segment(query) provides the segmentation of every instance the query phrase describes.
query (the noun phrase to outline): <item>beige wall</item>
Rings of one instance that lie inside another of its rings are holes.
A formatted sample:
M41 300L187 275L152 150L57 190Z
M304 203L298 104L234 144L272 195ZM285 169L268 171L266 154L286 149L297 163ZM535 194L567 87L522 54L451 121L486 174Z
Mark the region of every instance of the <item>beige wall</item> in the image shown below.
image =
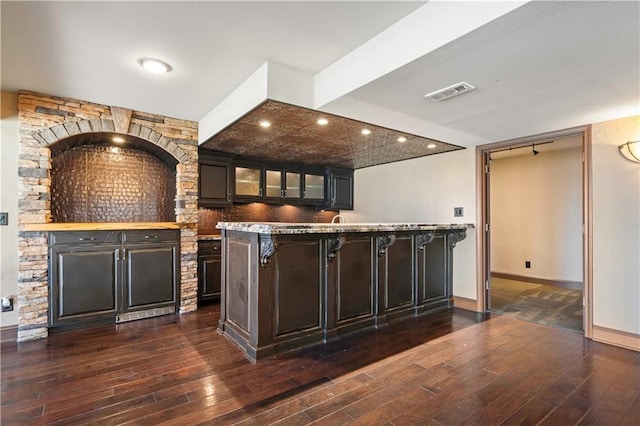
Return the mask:
M0 296L12 296L14 300L14 306L16 306L17 296L18 263L17 236L18 186L18 177L17 173L18 167L19 127L17 113L17 94L2 91L1 96L1 115L0 124L1 136L0 159L0 211L9 213L9 226L0 226ZM18 321L17 306L13 311L0 314L0 326L16 325Z
M631 162L623 158L616 148L621 144L631 140L640 140L640 116L636 116L592 125L593 219L593 325L640 335L640 164Z
M355 175L355 210L351 212L342 212L348 222L405 222L428 223L476 223L475 202L475 151L471 149L458 151L356 170ZM469 229L465 239L456 245L454 252L453 292L456 296L472 299L477 299L475 270L476 258L476 229ZM454 218L454 207L464 207L464 218Z
M636 340L640 329L640 165L626 160L618 153L617 146L629 140L640 140L640 116L593 124L592 146L593 150L593 297L594 325L628 333ZM475 149L461 151L357 170L355 176L355 211L344 214L349 221L386 222L408 221L421 222L455 222L452 211L454 206L465 206L465 216L462 221L476 223L475 200ZM476 300L476 277L475 232L454 249L454 295Z
M491 165L490 177L491 239L491 271L522 276L554 280L583 282L582 195L582 147L541 152L535 156L529 151L522 155L494 159ZM531 261L531 269L525 269L525 261Z

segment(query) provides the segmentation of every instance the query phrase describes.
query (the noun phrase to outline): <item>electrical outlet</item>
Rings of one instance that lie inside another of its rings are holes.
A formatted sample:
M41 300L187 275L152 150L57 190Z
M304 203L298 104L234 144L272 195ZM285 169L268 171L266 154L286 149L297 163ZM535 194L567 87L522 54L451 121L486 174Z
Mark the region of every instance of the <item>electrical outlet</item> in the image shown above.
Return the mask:
M531 262L529 261L525 261L525 268L530 269L531 267Z
M4 226L8 225L8 213L6 212L0 212L0 226Z
M13 311L13 298L5 296L6 297L2 297L1 302L1 311L4 312Z
M464 213L463 212L463 207L454 207L454 217L463 217Z

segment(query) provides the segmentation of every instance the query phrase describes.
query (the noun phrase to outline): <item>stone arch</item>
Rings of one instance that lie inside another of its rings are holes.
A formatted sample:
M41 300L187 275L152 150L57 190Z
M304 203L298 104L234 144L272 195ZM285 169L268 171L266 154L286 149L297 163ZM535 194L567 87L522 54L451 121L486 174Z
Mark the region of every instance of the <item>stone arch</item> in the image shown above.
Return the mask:
M197 233L198 213L197 209L198 187L198 126L196 122L73 99L22 91L18 96L18 108L20 128L20 138L18 176L19 180L18 233L18 322L17 341L23 341L44 338L48 335L48 274L48 233L51 229L50 190L50 176L52 145L64 139L83 134L107 133L129 135L137 138L166 153L167 158L175 159L176 176L175 221L180 226L180 313L197 310Z
M64 139L81 134L96 133L121 133L116 130L114 120L106 118L90 119L86 119L78 121L68 121L42 130L38 132L34 133L33 137L44 147L48 147ZM161 148L173 156L178 162L182 163L189 159L188 154L171 138L164 136L149 127L131 123L126 134L132 136L142 139Z

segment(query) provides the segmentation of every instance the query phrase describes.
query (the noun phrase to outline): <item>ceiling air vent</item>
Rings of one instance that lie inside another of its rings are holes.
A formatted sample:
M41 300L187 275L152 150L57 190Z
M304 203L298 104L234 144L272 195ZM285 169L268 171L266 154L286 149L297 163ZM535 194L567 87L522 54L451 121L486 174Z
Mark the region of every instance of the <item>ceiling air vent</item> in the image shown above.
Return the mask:
M475 89L475 87L465 82L461 82L450 86L427 94L424 96L426 97L439 102L447 99L470 91Z

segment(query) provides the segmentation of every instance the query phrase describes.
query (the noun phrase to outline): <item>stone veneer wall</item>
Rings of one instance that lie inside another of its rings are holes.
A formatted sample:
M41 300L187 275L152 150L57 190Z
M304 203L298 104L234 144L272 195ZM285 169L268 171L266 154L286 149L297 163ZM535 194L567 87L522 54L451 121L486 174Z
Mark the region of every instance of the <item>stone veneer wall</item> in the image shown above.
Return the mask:
M19 166L18 245L19 258L18 293L18 341L45 338L48 334L48 289L47 232L24 231L24 225L49 223L51 219L51 159L50 146L68 137L84 133L119 133L131 135L145 140L165 150L179 162L176 167L176 222L184 225L181 231L181 296L180 313L197 310L197 241L198 153L197 149L198 123L82 101L23 91L18 94L18 112L20 128Z

